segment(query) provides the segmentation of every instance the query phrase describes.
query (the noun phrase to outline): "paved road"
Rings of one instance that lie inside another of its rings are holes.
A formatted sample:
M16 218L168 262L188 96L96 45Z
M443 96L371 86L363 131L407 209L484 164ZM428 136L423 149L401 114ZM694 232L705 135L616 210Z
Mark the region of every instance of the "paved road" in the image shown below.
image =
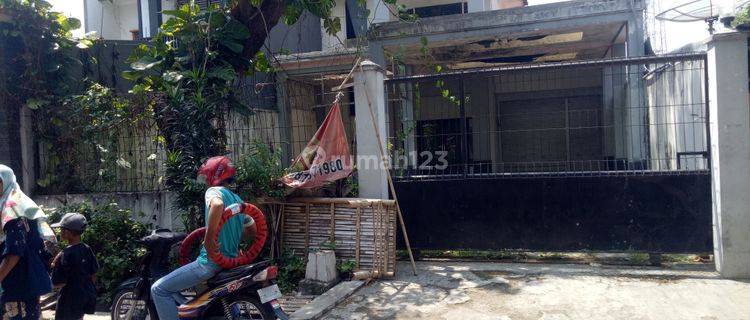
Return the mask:
M473 263L423 263L418 264L419 276L412 276L408 264L399 264L399 273L395 279L376 282L361 290L328 315L327 319L461 319L534 320L601 319L697 319L701 320L724 319L750 319L750 283L720 279L716 273L708 271L683 271L619 267L615 268L572 265Z
M110 318L109 314L107 313L97 313L93 315L86 315L84 316L84 320L109 320ZM50 311L47 311L43 312L43 320L54 319L54 312Z

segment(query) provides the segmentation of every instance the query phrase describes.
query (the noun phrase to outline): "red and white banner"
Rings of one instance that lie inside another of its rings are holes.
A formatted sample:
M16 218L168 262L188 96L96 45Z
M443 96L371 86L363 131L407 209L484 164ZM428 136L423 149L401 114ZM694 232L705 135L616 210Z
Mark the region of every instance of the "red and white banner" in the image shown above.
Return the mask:
M291 167L293 172L282 178L282 182L293 188L314 188L329 182L348 177L353 170L350 152L338 102L335 102L321 126L298 157L294 161Z

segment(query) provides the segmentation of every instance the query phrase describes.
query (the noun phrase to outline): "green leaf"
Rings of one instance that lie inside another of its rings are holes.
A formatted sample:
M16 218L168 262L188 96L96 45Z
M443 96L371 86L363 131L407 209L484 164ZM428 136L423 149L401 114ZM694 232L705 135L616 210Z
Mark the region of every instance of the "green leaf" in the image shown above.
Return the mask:
M93 46L93 41L89 39L82 39L75 45L80 49L87 49Z
M44 188L44 187L48 187L51 183L51 181L50 177L49 177L42 179L38 179L37 181L37 185Z
M265 54L263 51L259 51L253 60L253 63L255 71L267 73L272 71L272 67Z
M127 80L134 81L138 80L142 75L142 72L138 71L123 71L122 73L122 77Z
M423 37L420 37L420 44L423 46L427 46L428 44L428 40L425 36L421 36Z
M436 73L438 73L442 72L443 68L441 65L436 65L435 68Z
M184 76L180 73L175 71L168 71L163 74L163 76L164 80L172 83L180 81L183 77Z
M299 6L295 5L288 5L285 10L284 13L284 22L285 24L290 26L296 23L299 19L302 13L302 9Z
M151 57L145 56L130 64L131 68L135 70L142 71L150 69L155 66L162 62Z
M236 20L232 19L226 23L226 25L224 28L226 36L232 39L239 40L243 40L248 39L251 35L249 29L244 25Z
M41 99L32 98L28 99L25 106L32 110L36 110L40 107L45 105L50 102L42 99Z
M116 161L117 165L125 169L131 169L132 166L131 165L128 161L122 158L118 158Z
M244 47L243 45L237 42L227 39L223 39L218 41L220 42L220 43L235 53L240 53L243 51Z
M81 28L81 23L79 19L71 17L68 17L66 21L69 30L73 30Z
M227 81L231 81L235 79L236 75L236 73L231 67L225 66L226 67L218 68L214 68L210 70L207 74L208 77L221 79Z
M329 18L324 20L324 27L326 31L329 35L334 35L341 31L341 22L339 17L335 17L333 18Z
M450 94L449 90L445 89L441 91L442 96L443 98L447 98Z

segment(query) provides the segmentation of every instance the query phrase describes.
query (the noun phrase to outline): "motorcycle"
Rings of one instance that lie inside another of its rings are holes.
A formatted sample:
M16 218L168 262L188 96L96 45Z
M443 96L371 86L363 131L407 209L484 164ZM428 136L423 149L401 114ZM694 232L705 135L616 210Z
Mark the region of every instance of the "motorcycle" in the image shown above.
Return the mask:
M282 295L275 281L279 269L268 260L266 260L221 271L210 279L205 284L182 293L179 297L181 304L178 308L180 319L261 319L265 320L274 319L288 320L288 316L284 312L277 300ZM111 320L154 320L159 319L151 295L150 288L155 281L167 274L171 268L170 253L186 239L187 235L183 233L172 232L167 229L158 229L138 242L147 249L139 264L138 275L125 281L118 287L111 306Z

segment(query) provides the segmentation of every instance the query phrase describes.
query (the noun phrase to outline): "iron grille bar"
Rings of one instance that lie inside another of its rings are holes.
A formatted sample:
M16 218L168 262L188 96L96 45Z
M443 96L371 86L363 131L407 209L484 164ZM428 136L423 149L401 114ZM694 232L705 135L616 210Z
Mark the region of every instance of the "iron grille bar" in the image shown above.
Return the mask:
M706 52L693 52L691 53L683 53L636 57L625 57L601 59L571 61L550 63L538 63L476 69L469 69L458 71L443 72L436 74L430 74L403 76L399 76L386 79L386 83L392 83L438 79L446 79L457 78L466 75L474 76L484 74L490 74L508 71L533 70L557 68L568 68L585 66L587 67L644 64L649 64L671 62L685 60L697 60L706 58Z

